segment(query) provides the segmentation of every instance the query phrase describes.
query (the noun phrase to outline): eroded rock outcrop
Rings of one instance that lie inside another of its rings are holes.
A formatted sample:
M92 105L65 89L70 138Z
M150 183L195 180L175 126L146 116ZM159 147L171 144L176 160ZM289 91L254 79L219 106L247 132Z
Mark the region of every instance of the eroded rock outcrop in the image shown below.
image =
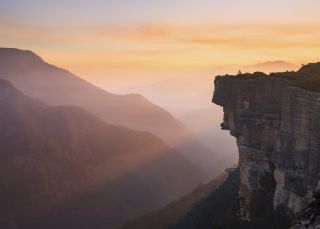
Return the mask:
M307 73L308 65L296 73L286 73L285 78L282 74L267 76L261 73L256 73L252 75L226 76L218 76L215 80L215 90L213 102L224 107L224 120L222 124L222 128L230 131L231 135L236 137L239 150L240 188L240 202L241 207L240 214L242 219L249 222L258 217L266 217L276 211L284 211L288 216L295 215L305 209L314 199L313 195L319 186L320 174L320 93L306 90L300 87L303 77L298 77L304 72L306 79L310 79ZM312 85L311 81L307 81L302 85ZM307 228L302 225L294 228ZM314 80L315 71L311 71ZM314 69L315 65L309 65Z

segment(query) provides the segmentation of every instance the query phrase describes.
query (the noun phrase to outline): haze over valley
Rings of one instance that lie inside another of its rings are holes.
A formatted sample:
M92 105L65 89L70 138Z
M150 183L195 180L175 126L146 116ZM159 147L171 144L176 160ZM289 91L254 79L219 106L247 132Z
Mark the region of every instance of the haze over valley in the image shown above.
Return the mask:
M269 0L165 0L161 1L139 0L61 0L57 1L43 0L2 0L0 7L0 229L271 229L316 229L320 227L320 93L320 2L316 0Z

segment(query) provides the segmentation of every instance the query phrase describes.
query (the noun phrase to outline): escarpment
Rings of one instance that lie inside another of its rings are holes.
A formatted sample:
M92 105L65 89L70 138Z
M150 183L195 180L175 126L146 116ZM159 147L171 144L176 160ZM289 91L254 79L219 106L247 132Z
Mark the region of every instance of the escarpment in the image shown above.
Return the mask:
M262 218L268 218L277 212L281 212L290 218L300 214L311 204L315 202L314 194L320 187L320 95L317 83L320 79L320 64L310 64L301 68L298 72L291 72L267 75L262 73L246 74L235 76L217 76L215 80L215 90L213 98L213 102L224 107L224 118L221 128L228 130L236 138L239 152L240 185L239 183L240 214L241 220L249 222ZM306 223L296 222L294 228L307 228L312 224L305 219ZM316 221L318 215L314 214L309 221ZM309 216L313 214L308 212Z

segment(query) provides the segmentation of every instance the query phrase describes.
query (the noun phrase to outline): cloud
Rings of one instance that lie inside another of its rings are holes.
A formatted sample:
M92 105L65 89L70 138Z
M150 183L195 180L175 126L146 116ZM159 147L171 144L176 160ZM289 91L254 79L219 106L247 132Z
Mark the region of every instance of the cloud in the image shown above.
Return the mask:
M265 48L265 47L277 49L288 48L307 47L320 46L320 31L319 33L320 26L316 25L258 25L252 24L254 25L234 25L222 27L203 28L196 33L184 33L180 41L194 45L211 46L220 46L246 49ZM213 33L212 30L216 30Z

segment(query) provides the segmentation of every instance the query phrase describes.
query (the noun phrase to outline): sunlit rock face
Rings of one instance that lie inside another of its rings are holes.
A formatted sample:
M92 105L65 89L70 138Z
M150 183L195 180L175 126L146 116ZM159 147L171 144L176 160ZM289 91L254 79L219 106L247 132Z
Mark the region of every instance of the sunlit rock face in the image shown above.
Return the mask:
M239 151L240 186L241 216L243 220L251 221L257 215L262 215L282 208L289 214L294 214L304 209L313 199L313 193L319 184L320 176L320 93L311 92L295 87L293 83L280 77L265 76L257 74L249 76L217 76L215 82L215 90L213 102L224 107L224 120L222 124L222 128L230 131L231 135L236 137Z

